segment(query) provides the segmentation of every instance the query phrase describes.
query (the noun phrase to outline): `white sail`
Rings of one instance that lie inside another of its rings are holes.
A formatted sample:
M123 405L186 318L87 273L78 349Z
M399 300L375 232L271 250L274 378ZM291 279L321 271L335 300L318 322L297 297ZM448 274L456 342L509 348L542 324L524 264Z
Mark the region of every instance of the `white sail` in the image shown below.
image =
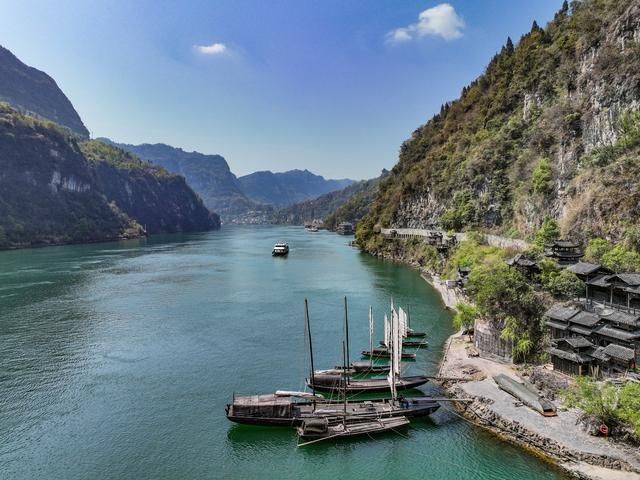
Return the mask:
M401 337L406 337L408 332L407 329L408 329L407 322L407 316L405 311L400 307L398 310L399 314L400 330Z
M400 318L398 314L394 310L392 321L392 342L393 350L392 355L394 359L394 363L393 368L395 374L400 375L401 354L402 348L402 338L400 328Z
M392 398L395 399L397 395L396 386L396 368L395 364L397 360L394 349L396 345L395 338L397 335L398 330L397 325L397 316L392 309L392 313L390 329L390 338L388 343L388 347L390 350L390 368L389 373L387 377L390 387Z
M384 345L388 348L390 348L390 340L391 336L390 327L389 321L387 316L385 313L384 322L384 336L383 341Z

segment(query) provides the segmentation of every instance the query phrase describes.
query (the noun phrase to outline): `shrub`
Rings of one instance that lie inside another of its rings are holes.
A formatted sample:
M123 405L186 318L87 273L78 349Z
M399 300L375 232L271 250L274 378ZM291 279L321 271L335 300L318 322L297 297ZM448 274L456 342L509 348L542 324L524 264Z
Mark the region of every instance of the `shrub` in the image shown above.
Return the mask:
M628 249L621 245L616 245L615 247L602 255L602 264L608 268L616 272L627 272L640 270L640 253Z
M596 263L600 263L602 261L602 257L614 247L607 240L600 238L594 238L589 241L587 247L585 250L585 258L589 261Z
M548 159L542 158L536 167L533 172L532 182L533 192L545 195L551 192L552 186L552 172L550 163Z
M564 298L574 298L580 295L584 290L584 283L573 273L565 269L560 269L555 262L545 259L538 263L541 269L540 277L540 281L543 289L557 297Z

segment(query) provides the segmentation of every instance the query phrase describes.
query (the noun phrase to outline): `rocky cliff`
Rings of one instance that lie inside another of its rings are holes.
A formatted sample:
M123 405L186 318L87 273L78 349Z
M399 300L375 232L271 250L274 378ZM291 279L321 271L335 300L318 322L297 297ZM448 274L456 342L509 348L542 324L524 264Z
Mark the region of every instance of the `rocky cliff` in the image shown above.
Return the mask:
M0 46L0 101L7 102L15 108L23 112L53 121L84 137L88 137L89 133L78 114L69 100L50 76L35 68L27 66L16 57L8 50Z
M189 152L164 144L147 144L135 145L114 143L107 139L100 139L132 153L143 159L160 166L173 173L184 176L189 186L201 196L206 206L220 215L226 221L230 221L237 216L251 211L264 210L264 207L248 199L241 189L239 181L231 171L225 159L219 155L207 155L195 151Z
M220 226L217 217L209 212L181 178L170 174L161 168L153 167L130 155L95 141L87 142L53 123L39 120L19 113L6 104L0 104L0 248L6 248L53 244L105 241L144 235L144 225L149 233L181 231L206 230Z
M531 30L514 46L510 39L488 65L484 73L461 91L460 99L445 104L437 115L416 130L401 148L399 161L387 180L383 181L372 209L359 226L358 238L363 246L369 244L376 225L387 227L426 227L435 223L445 229L473 228L527 238L537 230L545 217L556 218L564 235L579 237L599 235L617 239L630 227L638 227L640 215L640 163L637 158L640 144L640 0L583 0L564 4L553 20L543 30L534 22Z

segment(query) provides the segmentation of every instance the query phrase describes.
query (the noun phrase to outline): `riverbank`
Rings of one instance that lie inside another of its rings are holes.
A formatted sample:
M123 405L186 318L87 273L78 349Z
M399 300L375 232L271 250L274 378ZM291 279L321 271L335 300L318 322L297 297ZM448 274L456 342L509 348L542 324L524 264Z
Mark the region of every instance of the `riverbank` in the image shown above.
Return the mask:
M443 386L450 395L474 399L472 403L457 405L457 411L475 425L490 431L502 438L525 448L552 461L567 473L577 478L593 480L611 480L615 479L640 480L640 452L614 443L603 437L594 437L581 428L579 421L580 410L558 410L557 417L546 417L518 403L514 397L499 389L492 377L499 374L504 374L515 379L521 378L513 365L499 363L488 359L467 355L472 344L467 336L457 333L449 338L445 346L439 376L446 378L466 378L466 381L444 381Z
M438 376L447 379L464 378L464 381L447 380L442 382L443 389L452 396L475 399L472 403L458 405L456 409L463 417L475 425L490 431L507 441L514 443L552 462L573 477L588 480L640 480L640 452L614 443L603 437L594 437L581 428L579 420L580 410L558 410L557 417L546 417L518 403L515 398L500 389L492 378L500 373L520 381L520 375L513 365L479 357L469 337L458 332L446 340ZM440 278L423 271L421 275L439 294L445 306L451 310L460 302L469 302L463 292Z

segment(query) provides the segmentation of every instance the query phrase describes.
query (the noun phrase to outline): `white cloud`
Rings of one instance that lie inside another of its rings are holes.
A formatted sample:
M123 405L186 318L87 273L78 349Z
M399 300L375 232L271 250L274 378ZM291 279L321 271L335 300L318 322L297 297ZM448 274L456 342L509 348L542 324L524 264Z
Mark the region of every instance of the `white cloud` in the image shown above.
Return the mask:
M440 37L448 41L459 38L463 35L462 31L466 24L449 3L443 3L425 10L420 13L418 17L418 22L393 30L386 35L387 43L396 44L427 36L433 36Z
M223 55L228 53L228 49L226 45L222 43L212 43L214 44L201 46L202 45L195 45L194 48L200 53L207 55Z

